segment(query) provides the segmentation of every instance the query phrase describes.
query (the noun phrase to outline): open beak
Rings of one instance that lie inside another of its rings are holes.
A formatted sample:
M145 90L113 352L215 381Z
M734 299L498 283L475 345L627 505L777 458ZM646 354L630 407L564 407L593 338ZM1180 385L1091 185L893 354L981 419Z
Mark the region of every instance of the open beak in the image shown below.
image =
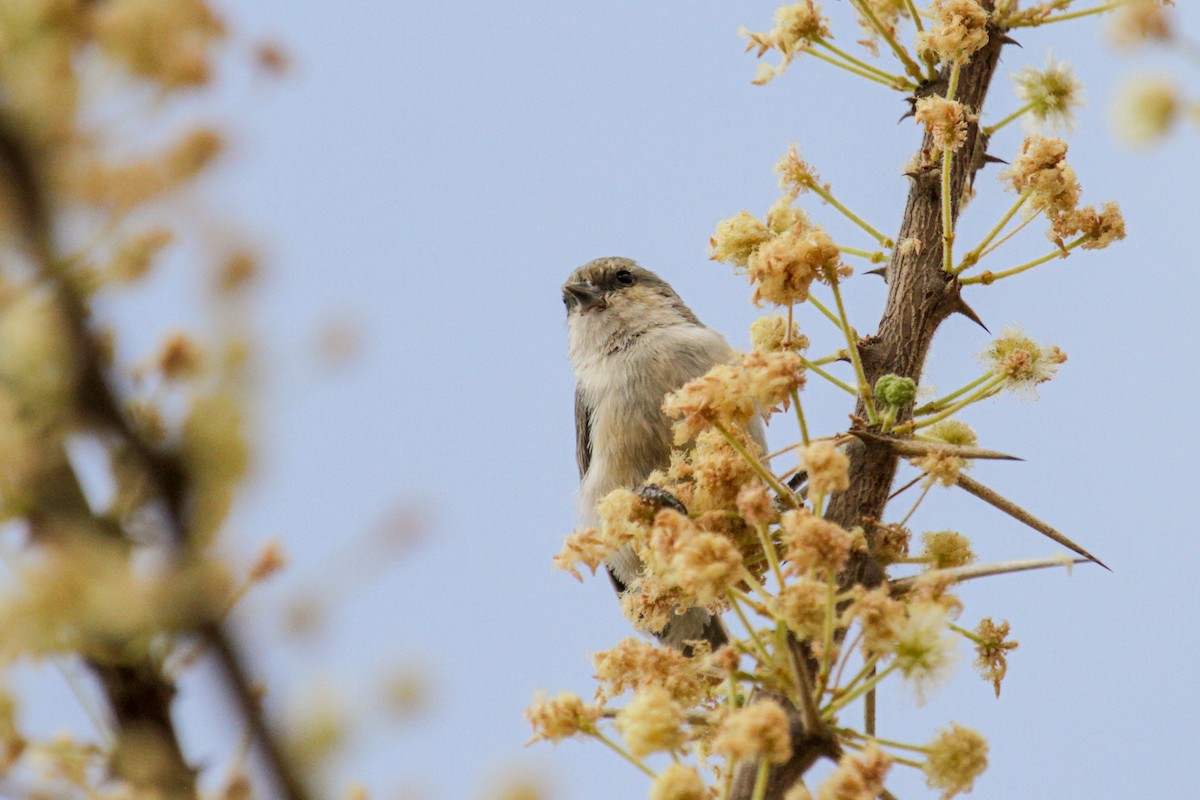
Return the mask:
M592 284L588 282L567 283L563 288L563 299L569 310L578 309L583 311L605 307L605 302L600 291Z

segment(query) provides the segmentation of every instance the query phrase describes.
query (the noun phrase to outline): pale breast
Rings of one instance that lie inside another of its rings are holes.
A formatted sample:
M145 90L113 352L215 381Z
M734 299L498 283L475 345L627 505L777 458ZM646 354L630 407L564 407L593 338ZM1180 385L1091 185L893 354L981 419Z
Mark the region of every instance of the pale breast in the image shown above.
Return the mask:
M610 352L576 360L576 378L589 408L592 452L591 464L581 486L581 514L587 524L595 524L594 504L613 488L638 488L652 470L667 467L672 442L671 422L660 410L665 395L706 372L716 363L730 359L732 351L720 335L708 328L682 324L649 331L626 347Z

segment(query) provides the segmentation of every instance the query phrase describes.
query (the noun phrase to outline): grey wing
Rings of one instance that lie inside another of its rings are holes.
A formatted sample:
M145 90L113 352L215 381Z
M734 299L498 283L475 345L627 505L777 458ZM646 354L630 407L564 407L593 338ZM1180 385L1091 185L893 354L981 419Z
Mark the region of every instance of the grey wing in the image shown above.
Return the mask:
M591 461L590 414L578 386L575 393L576 448L577 463L581 481L586 474Z

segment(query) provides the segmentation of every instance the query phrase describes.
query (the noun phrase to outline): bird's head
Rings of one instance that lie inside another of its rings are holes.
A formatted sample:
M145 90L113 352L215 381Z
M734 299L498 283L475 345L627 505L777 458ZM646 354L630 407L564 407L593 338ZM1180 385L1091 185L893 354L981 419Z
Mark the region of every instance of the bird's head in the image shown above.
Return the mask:
M666 281L627 258L607 257L594 260L578 268L570 275L562 290L568 317L568 324L573 334L586 333L599 346L618 346L651 330L681 324L700 326L699 321Z

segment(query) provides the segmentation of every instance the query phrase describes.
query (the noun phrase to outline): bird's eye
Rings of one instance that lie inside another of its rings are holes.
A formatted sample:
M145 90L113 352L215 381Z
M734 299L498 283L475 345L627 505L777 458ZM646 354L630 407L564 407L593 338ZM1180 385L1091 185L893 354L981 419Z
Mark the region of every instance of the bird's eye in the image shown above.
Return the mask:
M635 279L632 273L627 270L622 270L616 273L615 279L617 283L623 286L630 286L635 283Z

